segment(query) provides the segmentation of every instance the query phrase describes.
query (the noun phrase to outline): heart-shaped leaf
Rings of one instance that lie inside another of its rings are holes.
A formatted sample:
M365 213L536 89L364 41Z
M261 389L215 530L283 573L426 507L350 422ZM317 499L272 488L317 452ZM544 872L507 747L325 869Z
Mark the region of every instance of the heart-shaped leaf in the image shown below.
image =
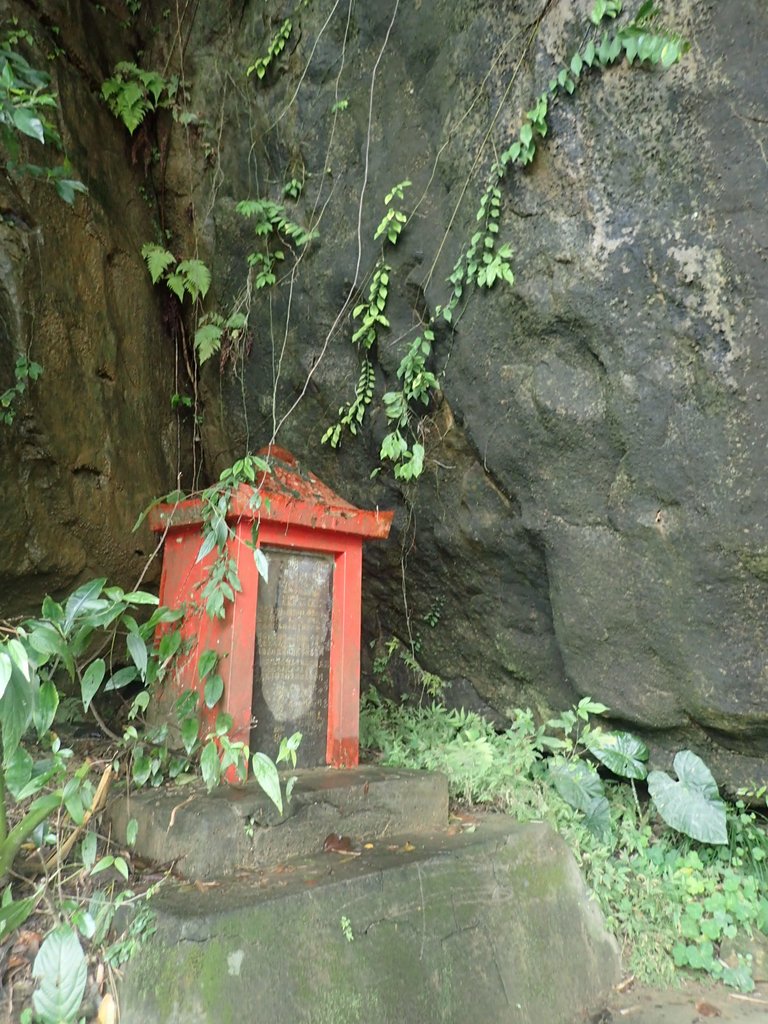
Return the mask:
M33 976L39 983L33 995L34 1009L42 1024L58 1024L74 1020L82 1001L87 979L87 961L76 934L69 927L63 926L49 934L41 946L33 966Z
M282 797L278 772L274 763L265 753L257 752L252 756L252 764L254 777L267 796L272 800L281 815L283 811Z
M571 807L586 813L590 808L595 800L604 796L602 782L596 771L582 760L556 761L551 762L548 774L558 793Z
M685 750L677 753L672 763L679 780L675 782L666 772L654 771L648 774L648 786L650 794L662 819L671 827L700 842L723 845L728 843L725 806L720 798L716 782L704 762L693 751Z
M647 774L647 768L644 763L649 757L648 749L644 743L632 734L625 732L599 732L592 737L588 743L589 751L614 774L626 778L643 780Z

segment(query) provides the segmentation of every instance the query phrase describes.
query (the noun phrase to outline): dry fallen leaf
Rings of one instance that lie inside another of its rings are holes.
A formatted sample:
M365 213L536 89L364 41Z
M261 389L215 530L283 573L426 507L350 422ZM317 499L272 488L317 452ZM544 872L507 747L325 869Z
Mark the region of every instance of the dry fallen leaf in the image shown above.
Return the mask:
M341 835L337 833L330 833L326 838L323 844L323 851L327 853L336 853L348 856L360 856L359 851L355 851L353 847L353 842L350 836Z
M721 1013L720 1009L712 1004L707 1002L704 1000L700 1000L695 1003L695 1009L702 1017L720 1017Z
M413 852L416 848L414 845L407 841L406 841L402 848L403 852Z
M12 947L4 966L5 974L11 974L20 968L29 967L36 956L41 942L41 936L38 932L27 930L22 930Z
M110 993L106 993L102 999L99 1007L97 1019L99 1024L116 1024L117 1016L115 1001Z

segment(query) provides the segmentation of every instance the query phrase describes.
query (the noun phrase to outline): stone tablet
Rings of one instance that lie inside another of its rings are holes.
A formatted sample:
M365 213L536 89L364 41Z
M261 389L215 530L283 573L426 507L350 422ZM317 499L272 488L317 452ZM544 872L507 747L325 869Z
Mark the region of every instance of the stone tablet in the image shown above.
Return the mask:
M259 578L256 630L252 711L254 719L250 742L252 751L261 750L274 758L281 738L301 730L303 738L299 753L299 764L303 767L325 764L327 735L332 592L334 560L332 556L277 548L263 548L269 566L268 579Z

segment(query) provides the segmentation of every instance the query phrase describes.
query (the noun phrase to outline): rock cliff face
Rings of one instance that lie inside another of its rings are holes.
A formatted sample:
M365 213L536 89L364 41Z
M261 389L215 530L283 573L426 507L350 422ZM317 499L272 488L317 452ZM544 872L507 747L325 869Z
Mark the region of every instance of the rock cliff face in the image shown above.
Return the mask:
M473 296L454 331L439 330L432 365L442 389L424 419L425 472L417 484L398 485L384 472L370 481L386 426L380 395L394 386L398 362L422 322L449 294L444 280L473 231L475 210L492 162L556 67L582 42L590 4L562 0L315 3L201 5L181 27L193 129L174 126L163 154L165 224L190 244L189 211L195 211L200 251L213 267L215 302L226 312L239 299L251 311L248 346L222 374L210 364L204 375L204 445L212 471L274 436L349 500L397 508L395 539L368 552L365 637L414 637L422 664L455 684L448 695L489 705L501 718L511 706L561 707L588 693L665 750L690 744L733 781L763 775L768 743L768 526L762 509L767 454L768 122L760 65L768 12L763 1L670 3L666 16L692 43L682 63L668 71L622 66L588 77L555 108L535 165L503 182L502 238L513 245L516 281ZM75 20L60 17L66 60L56 62L70 153L92 192L74 211L32 205L6 224L0 290L2 352L27 346L47 370L4 446L3 579L18 578L15 606L54 581L59 588L85 571L125 575L140 558L126 529L144 499L172 485L176 462L168 397L173 388L173 352L137 251L154 231L124 135L94 95L112 60L132 58L143 33L149 59L178 66L179 53L147 30L164 22L146 3L136 26L118 39L84 4ZM414 182L401 206L412 216L396 247L390 247L389 325L372 349L378 391L361 430L335 452L318 442L340 406L352 398L359 366L349 319L382 248L372 237L390 187L406 178ZM234 210L241 198L282 200L283 186L294 177L305 184L299 201L284 200L292 218L306 225L319 218L319 237L296 262L289 255L276 288L244 292L254 227ZM261 80L244 74L288 18L292 32Z
M24 353L43 366L43 376L29 388L12 425L0 427L0 617L37 610L45 592L61 594L77 582L103 574L128 586L136 582L155 543L148 532L130 533L139 512L155 495L173 487L179 459L169 401L174 388L174 353L162 327L159 303L143 268L139 248L155 231L128 145L97 93L111 66L109 45L115 21L94 4L44 4L32 19L27 5L11 3L8 13L33 32L37 44L27 51L31 63L50 72L62 108L60 128L68 154L91 191L70 209L48 185L34 184L28 176L0 181L0 390L12 384L16 356ZM55 163L58 155L35 153L29 159Z

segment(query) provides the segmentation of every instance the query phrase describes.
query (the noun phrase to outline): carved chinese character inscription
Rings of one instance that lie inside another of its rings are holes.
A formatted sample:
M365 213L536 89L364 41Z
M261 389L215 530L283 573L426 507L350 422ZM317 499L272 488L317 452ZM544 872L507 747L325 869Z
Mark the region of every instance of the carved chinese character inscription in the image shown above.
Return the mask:
M299 730L303 735L299 758L302 766L325 764L326 752L333 568L333 557L277 548L263 548L269 565L268 580L259 579L254 667L253 714L256 721L251 733L251 748L275 756L280 738Z

